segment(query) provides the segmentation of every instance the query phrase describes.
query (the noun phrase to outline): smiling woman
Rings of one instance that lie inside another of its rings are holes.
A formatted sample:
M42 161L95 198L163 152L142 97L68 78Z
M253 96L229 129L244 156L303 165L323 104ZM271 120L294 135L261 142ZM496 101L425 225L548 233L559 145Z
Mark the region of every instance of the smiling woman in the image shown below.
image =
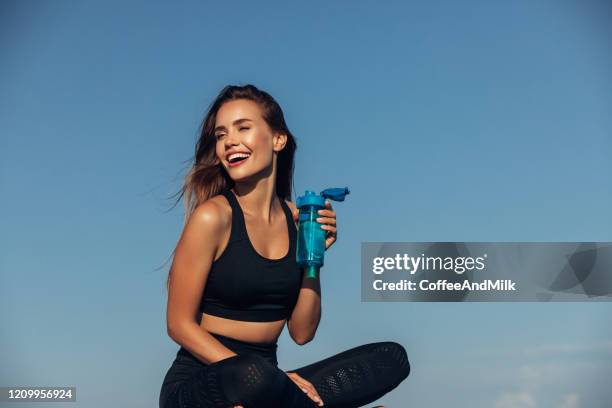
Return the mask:
M188 174L179 199L185 197L184 229L173 254L173 261L168 277L167 327L169 336L181 346L162 383L159 401L160 408L221 407L316 407L324 404L329 407L358 407L379 398L399 385L409 375L410 367L405 349L400 344L390 341L364 344L328 357L310 365L286 372L279 369L276 352L278 338L286 324L291 338L301 346L314 338L321 316L321 294L319 277L309 278L296 262L297 210L290 200L296 143L285 122L281 108L271 96L251 85L225 87L211 106L203 122L192 169ZM336 215L329 202L318 220L327 232L326 250L336 241Z

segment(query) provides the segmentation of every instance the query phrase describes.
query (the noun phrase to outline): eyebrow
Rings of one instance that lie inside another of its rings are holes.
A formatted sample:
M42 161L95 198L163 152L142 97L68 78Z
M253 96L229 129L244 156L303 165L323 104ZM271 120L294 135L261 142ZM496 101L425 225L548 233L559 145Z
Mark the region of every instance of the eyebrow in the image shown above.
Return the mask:
M251 121L252 123L252 120L247 118L241 118L233 121L232 125L237 125L247 121ZM225 126L218 126L214 128L214 132L216 132L220 130L227 130Z

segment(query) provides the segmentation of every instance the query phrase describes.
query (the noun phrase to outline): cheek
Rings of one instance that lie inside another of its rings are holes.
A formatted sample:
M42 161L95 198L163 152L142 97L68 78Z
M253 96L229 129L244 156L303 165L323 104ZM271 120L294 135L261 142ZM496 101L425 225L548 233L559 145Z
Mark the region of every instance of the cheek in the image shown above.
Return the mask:
M264 156L271 152L272 148L272 145L270 141L270 138L265 135L253 134L245 139L245 143L252 151L256 151L260 156Z

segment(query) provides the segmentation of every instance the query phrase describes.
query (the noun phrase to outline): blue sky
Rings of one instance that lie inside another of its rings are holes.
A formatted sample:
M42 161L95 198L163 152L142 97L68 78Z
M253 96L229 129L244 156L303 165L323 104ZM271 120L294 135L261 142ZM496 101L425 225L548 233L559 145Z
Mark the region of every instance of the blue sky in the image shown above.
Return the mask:
M409 379L377 402L392 407L524 408L601 408L609 406L612 347L611 303L360 303L360 244L364 241L612 241L612 75L612 6L604 1L339 2L180 2L2 2L0 37L4 57L0 69L0 190L1 350L0 385L77 385L78 403L65 406L106 407L111 400L130 407L156 407L160 385L178 347L165 333L165 264L182 229L182 206L168 211L194 149L198 125L209 104L224 85L252 83L275 96L298 143L295 177L296 192L348 185L351 191L345 202L336 204L340 238L327 254L322 277L323 317L315 340L300 348L284 332L279 341L279 365L288 370L370 341L395 340L406 346L413 369Z

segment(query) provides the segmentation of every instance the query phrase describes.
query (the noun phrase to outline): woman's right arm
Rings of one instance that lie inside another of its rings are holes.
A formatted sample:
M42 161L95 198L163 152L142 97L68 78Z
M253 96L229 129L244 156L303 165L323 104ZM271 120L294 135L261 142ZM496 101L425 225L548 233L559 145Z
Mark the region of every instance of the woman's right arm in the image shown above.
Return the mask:
M171 270L171 278L168 292L167 315L167 331L169 336L205 364L210 364L236 355L200 326L198 320L199 305L216 251L227 221L223 219L223 212L218 203L208 200L195 209L185 226L176 248Z

